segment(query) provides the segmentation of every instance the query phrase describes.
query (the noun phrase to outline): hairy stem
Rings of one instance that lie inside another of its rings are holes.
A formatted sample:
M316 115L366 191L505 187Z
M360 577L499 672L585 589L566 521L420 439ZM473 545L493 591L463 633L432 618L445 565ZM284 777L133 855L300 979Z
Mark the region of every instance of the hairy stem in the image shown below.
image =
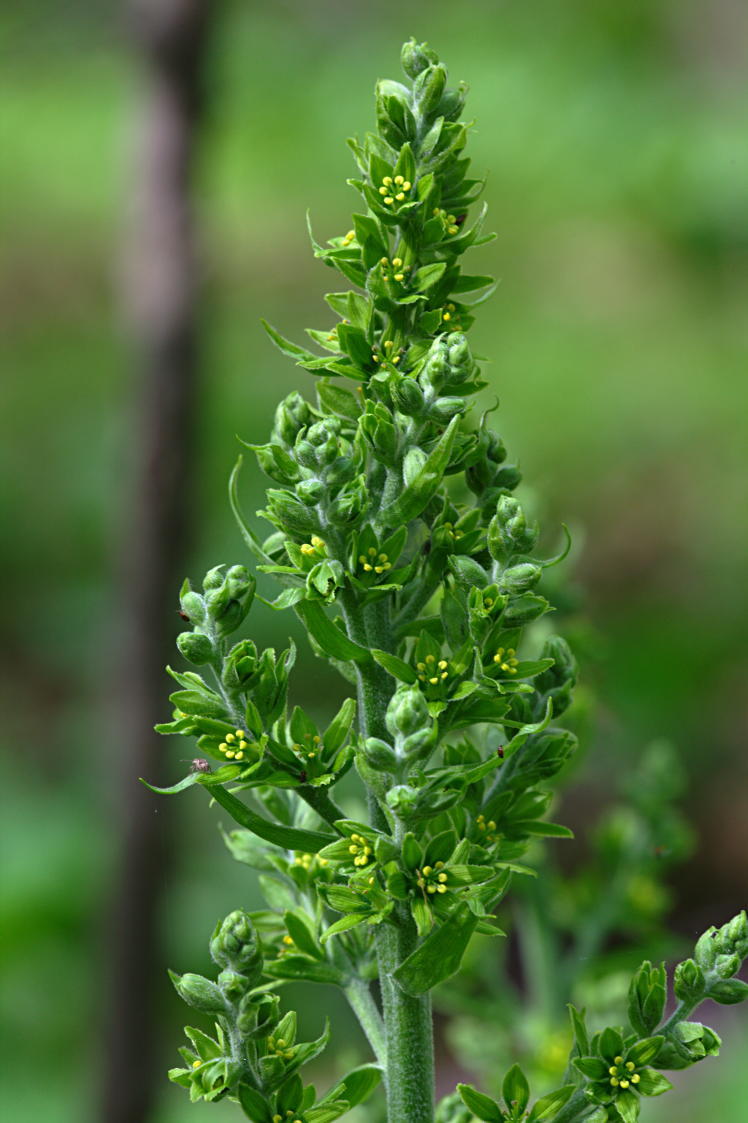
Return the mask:
M405 994L394 981L394 972L414 949L417 942L416 926L407 908L400 906L393 914L393 923L385 923L377 930L377 952L384 1019L386 1050L385 1077L388 1123L434 1123L434 1072L432 1007L430 996L414 997ZM369 663L358 666L359 723L362 736L388 737L384 719L386 708L393 691L389 675L378 664ZM363 613L352 598L343 607L350 638L365 646L386 649L391 646L389 612L386 604L376 604ZM374 794L369 792L369 803L372 825L386 830L386 820Z
M308 785L297 788L297 795L313 808L322 819L331 825L344 817L342 810L338 807L328 793L321 788Z
M385 1029L382 1017L372 995L369 984L360 978L354 978L344 990L348 1003L355 1014L364 1033L380 1065L386 1069L386 1061L387 1055Z

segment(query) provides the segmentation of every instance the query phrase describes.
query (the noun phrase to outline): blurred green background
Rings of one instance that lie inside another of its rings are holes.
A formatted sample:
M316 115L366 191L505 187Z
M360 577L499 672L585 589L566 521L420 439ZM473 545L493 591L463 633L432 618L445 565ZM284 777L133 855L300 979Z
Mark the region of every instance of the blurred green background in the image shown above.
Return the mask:
M472 336L502 405L496 424L521 463L547 527L570 522L576 542L570 574L585 600L590 671L601 706L581 783L567 817L581 830L605 798L610 776L631 772L642 744L657 734L677 742L691 781L684 806L699 837L693 860L675 875L674 926L685 939L745 904L748 792L744 739L748 718L745 450L748 443L748 58L748 10L737 0L565 0L349 4L334 1L256 3L216 2L196 191L203 264L201 319L203 355L190 527L193 549L184 569L197 579L209 564L246 560L223 496L240 435L263 441L278 397L312 381L273 350L258 324L263 315L291 337L326 323L321 298L333 276L311 258L303 219L308 206L320 240L345 231L357 198L344 182L352 163L343 139L372 125L374 79L397 74L400 42L411 34L428 39L471 88L472 158L488 176L486 196L497 241L473 253L474 272L495 272L502 281ZM3 915L0 950L5 1085L0 1093L14 1123L78 1123L94 1117L106 944L103 935L118 842L110 827L116 800L110 719L123 592L116 582L127 498L135 376L118 294L122 243L134 181L130 136L142 81L123 29L122 12L89 0L64 7L37 0L0 14L0 264L3 594ZM208 934L219 914L256 899L246 871L231 864L203 801L184 797L163 827L177 830L177 862L164 892L163 923L174 968L201 969ZM652 1106L647 1118L739 1121L747 1094L745 1019L729 1012L724 1058L683 1077L679 1092ZM189 1108L180 1091L164 1081L155 1123L236 1116L230 1110ZM299 694L331 709L340 690L307 654L296 681ZM161 1006L164 1067L172 1063L183 1015L164 978ZM281 641L292 624L257 612L256 639ZM245 507L258 507L261 480L247 467ZM182 752L164 742L176 778ZM346 1029L337 1033L336 1062L345 1056ZM319 994L310 1026L319 1029Z

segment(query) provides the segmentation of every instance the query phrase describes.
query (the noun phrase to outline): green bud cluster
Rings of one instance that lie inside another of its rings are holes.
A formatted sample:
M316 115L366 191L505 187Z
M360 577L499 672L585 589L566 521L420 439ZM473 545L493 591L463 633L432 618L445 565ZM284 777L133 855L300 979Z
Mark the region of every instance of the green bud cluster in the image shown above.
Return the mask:
M247 620L256 584L243 565L209 570L200 593L184 582L179 609L190 627L177 640L182 656L211 675L174 671L173 718L158 731L195 739L203 755L169 792L202 785L240 827L226 839L236 858L260 871L268 907L255 915L236 910L215 928L210 947L218 977L174 976L175 987L189 1004L218 1020L216 1038L189 1029L188 1067L172 1074L196 1098L234 1097L254 1123L329 1123L372 1091L381 1070L356 1069L320 1100L297 1072L328 1040L297 1044L295 1014L280 1015L276 983L299 979L341 986L352 1002L381 1065L386 1067L389 1123L434 1123L428 1032L423 1015L431 989L457 972L473 934L497 935L495 909L516 877L533 872L520 861L537 836L569 837L568 827L546 821L552 782L576 749L574 733L555 722L570 706L578 668L568 643L537 624L551 609L544 572L566 556L541 557L539 526L514 493L522 476L473 400L485 384L468 339L476 307L493 288L493 279L463 270L465 252L490 240L471 211L483 188L464 153L469 129L461 120L466 90L449 87L445 68L430 47L410 40L401 53L406 82L382 80L376 90L377 131L350 143L359 172L350 182L363 200L347 232L312 244L315 255L353 287L327 294L327 321L307 332L316 350L290 342L267 324L268 335L283 354L316 377L313 401L294 391L278 405L269 442L249 445L270 482L262 515L273 531L262 541L240 510L237 464L229 489L233 512L258 568L282 586L271 608L296 611L316 655L326 658L356 690L324 730L288 696L295 651L259 650L251 638L228 639ZM503 1079L501 1104L465 1085L439 1108L439 1123L462 1123L471 1115L500 1123L614 1119L635 1120L639 1095L654 1095L670 1086L656 1070L662 1048L681 1061L715 1051L716 1034L685 1019L701 998L739 1002L745 986L734 977L748 944L744 917L710 932L674 974L681 1015L657 1034L667 995L664 969L644 963L630 985L631 1034L614 1029L576 1040L574 1081L532 1104L526 1075L514 1065ZM369 820L347 819L337 804L337 785L355 764L365 791ZM619 855L631 833L620 818L607 843ZM378 973L384 1002L381 1014L368 985Z

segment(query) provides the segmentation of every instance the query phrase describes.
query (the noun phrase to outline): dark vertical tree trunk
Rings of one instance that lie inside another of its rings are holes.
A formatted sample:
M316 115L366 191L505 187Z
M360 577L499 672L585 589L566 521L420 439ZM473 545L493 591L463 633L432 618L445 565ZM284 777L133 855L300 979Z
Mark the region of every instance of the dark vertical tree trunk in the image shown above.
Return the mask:
M129 457L133 473L132 500L123 537L119 610L123 641L116 702L121 755L115 797L120 814L121 853L114 883L107 951L110 973L101 1114L104 1123L146 1123L155 1091L157 1038L154 996L166 983L159 934L159 906L168 860L167 801L154 807L154 796L137 783L138 776L159 777L164 749L152 726L167 715L164 666L171 654L185 544L197 366L195 309L196 267L190 188L202 102L201 72L212 0L129 0L129 21L142 72L132 190L134 205L129 225L124 289L139 390Z

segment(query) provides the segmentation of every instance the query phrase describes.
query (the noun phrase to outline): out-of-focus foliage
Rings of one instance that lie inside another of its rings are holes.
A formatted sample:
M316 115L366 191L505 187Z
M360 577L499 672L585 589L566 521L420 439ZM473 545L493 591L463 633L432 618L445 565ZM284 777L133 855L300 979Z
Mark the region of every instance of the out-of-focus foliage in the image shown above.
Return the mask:
M276 398L292 387L292 372L261 334L260 313L297 338L328 286L306 253L306 233L296 217L309 204L320 236L336 234L353 198L341 187L351 156L337 140L369 117L370 85L402 39L411 32L449 53L452 76L470 75L474 165L493 169L486 195L500 239L482 252L481 270L504 278L475 336L476 350L490 357L507 437L525 451L524 473L547 498L575 495L577 557L595 630L586 633L599 665L595 690L604 703L583 796L564 812L581 835L611 797L612 776L635 772L631 747L661 734L678 743L691 781L685 811L695 820L698 848L675 878L677 917L688 935L739 904L746 846L746 768L741 733L746 724L744 451L748 442L746 305L748 296L746 13L734 0L670 0L468 3L297 4L287 1L262 7L228 2L220 15L207 79L212 102L197 187L205 254L205 386L201 412L191 571L240 548L227 511L214 503L236 454L227 432L265 433ZM70 10L39 0L0 15L0 242L0 263L3 589L4 814L2 965L5 1070L14 1086L1 1094L18 1122L66 1123L83 1118L95 1071L95 981L102 966L101 913L115 842L109 835L107 767L118 741L106 718L106 672L118 645L110 630L125 488L133 383L115 291L123 223L134 183L126 152L140 78L104 5L80 2ZM191 832L191 864L169 888L166 904L176 960L200 964L203 933L242 891L241 870L225 866L220 839L200 820L180 823ZM727 1123L739 1120L746 1091L738 1033L729 1034L709 1112ZM326 694L318 664L306 655L309 701ZM180 1095L165 1085L162 1123L182 1118ZM698 1119L700 1088L689 1082L688 1113ZM674 1092L650 1111L682 1112ZM571 514L566 507L543 512L545 526ZM44 1083L29 1079L41 1053L46 1061ZM213 885L214 861L235 884ZM200 885L204 915L193 914ZM175 1022L176 999L162 1014Z

